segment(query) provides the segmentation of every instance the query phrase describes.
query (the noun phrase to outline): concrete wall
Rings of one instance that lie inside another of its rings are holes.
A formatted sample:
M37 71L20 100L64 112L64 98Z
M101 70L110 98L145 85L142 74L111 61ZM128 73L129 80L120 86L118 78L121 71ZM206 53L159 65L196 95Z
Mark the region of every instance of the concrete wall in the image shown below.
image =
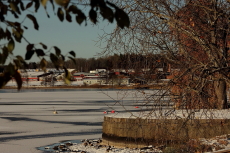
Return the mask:
M104 142L108 144L117 146L134 147L140 147L148 145L158 145L172 143L182 143L186 142L190 139L199 138L210 138L221 135L230 133L230 119L211 119L213 120L205 119L195 119L191 120L183 119L157 119L125 118L118 118L105 116L103 124L103 133L102 137Z

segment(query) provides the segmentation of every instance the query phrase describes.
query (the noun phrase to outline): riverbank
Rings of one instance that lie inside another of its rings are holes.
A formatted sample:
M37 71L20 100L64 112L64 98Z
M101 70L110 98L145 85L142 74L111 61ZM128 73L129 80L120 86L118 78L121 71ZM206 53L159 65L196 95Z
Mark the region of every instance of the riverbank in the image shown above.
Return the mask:
M84 85L80 86L75 86L64 85L60 86L22 86L21 90L22 89L88 89L92 88L97 89L138 89L136 90L141 89L161 89L165 86L161 85L148 85L132 86L117 86L103 85L99 85L83 86ZM4 87L2 88L4 89L17 89L17 86L6 86Z
M203 152L208 153L214 152L215 153L229 153L230 151L230 141L228 137L228 135L222 135L220 136L214 137L210 139L206 139L202 138L198 139L193 139L189 141L185 144L180 146L171 146L161 145L155 146L151 145L140 148L115 147L111 145L103 143L103 140L99 139L87 140L89 139L84 139L80 141L68 141L60 143L59 143L37 148L41 150L49 152L66 152L70 153L74 152L89 153L107 153L105 152L114 153L167 153L182 152L199 153Z

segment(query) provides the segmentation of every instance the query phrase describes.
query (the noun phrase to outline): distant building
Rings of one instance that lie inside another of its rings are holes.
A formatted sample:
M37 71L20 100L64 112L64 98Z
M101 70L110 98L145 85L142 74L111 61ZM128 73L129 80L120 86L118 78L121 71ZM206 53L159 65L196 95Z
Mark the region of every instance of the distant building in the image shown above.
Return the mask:
M104 69L98 69L94 70L91 70L90 73L96 74L103 73L104 73L108 70Z
M83 79L83 83L86 85L102 85L104 83L102 78L98 77L94 77L96 78L85 78Z
M83 72L76 72L78 73L74 73L72 74L73 80L74 81L83 81L83 78L86 78L95 77L95 74L91 73Z

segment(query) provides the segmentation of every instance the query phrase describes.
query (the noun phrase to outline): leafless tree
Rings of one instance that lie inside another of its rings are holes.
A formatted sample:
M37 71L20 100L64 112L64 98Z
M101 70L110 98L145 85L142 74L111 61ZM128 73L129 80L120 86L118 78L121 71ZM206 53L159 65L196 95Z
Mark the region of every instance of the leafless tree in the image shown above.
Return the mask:
M107 41L107 45L104 49L104 54L108 54L112 52L133 53L145 55L147 56L152 53L161 55L171 67L171 72L172 78L168 85L164 90L170 92L176 100L176 107L197 108L215 108L222 109L227 108L227 86L229 82L229 32L229 13L230 3L225 0L196 0L192 1L188 0L150 0L146 1L134 0L117 0L112 2L120 5L129 15L131 24L129 29L122 30L118 27L111 33L104 33L100 38L101 41Z

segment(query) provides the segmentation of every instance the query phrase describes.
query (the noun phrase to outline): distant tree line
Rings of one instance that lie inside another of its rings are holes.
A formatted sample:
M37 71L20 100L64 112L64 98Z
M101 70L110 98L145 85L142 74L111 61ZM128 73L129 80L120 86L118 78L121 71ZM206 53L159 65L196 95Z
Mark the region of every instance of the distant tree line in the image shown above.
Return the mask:
M83 58L75 58L75 65L73 60L68 60L64 63L65 67L73 69L75 69L78 71L82 71L87 72L91 70L100 69L105 69L109 70L116 69L132 69L136 71L140 71L143 69L149 69L154 70L154 68L162 67L164 66L166 62L165 62L164 58L159 55L150 54L148 55L143 55L131 53L132 54L127 53L125 54L115 54L113 55L96 58L87 58L89 59ZM48 61L47 68L54 68L54 66L51 61ZM38 63L36 67L39 67Z

